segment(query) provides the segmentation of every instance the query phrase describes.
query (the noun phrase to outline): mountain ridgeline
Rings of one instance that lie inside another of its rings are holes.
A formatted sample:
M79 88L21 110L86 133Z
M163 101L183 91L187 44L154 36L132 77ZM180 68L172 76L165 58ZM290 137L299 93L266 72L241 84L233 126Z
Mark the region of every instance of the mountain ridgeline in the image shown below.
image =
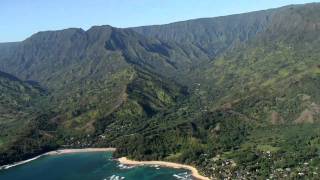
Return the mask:
M275 9L222 17L198 19L162 25L120 29L109 26L95 26L86 31L74 28L57 31L39 32L21 42L0 44L0 130L0 165L28 158L40 153L59 148L108 147L117 147L114 157L125 156L139 160L162 160L178 162L194 165L205 175L213 179L232 178L269 178L284 179L301 178L316 179L320 171L317 167L320 163L320 97L319 93L320 83L320 3L293 5Z

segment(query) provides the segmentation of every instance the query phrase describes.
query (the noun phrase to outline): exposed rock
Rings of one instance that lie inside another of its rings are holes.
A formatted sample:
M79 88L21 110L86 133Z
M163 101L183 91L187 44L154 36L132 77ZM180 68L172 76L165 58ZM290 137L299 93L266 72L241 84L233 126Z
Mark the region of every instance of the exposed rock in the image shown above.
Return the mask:
M314 102L312 102L309 108L304 110L301 114L294 122L298 124L305 123L314 123L315 119L315 118L320 112L320 106Z
M275 111L272 111L271 114L271 123L274 125L280 124L284 124L284 120L283 119L279 113Z
M301 100L304 101L310 100L311 98L312 97L306 94L302 94L301 96Z
M314 123L313 114L313 112L307 109L305 110L301 113L301 115L293 122L297 124L308 123Z

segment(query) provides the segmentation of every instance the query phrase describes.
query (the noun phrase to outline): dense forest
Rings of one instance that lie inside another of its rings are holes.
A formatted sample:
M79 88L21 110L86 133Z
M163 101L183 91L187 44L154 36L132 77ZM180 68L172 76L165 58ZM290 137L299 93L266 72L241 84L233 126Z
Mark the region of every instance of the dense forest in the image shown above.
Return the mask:
M57 31L48 31L36 33L22 42L0 43L0 165L6 164L32 157L41 153L60 148L116 147L115 157L127 156L137 160L164 160L194 165L203 174L214 179L230 178L235 179L317 179L320 172L319 166L320 162L320 62L320 3L296 5L256 12L213 18L198 19L163 25L120 29L109 26L95 26L86 31L74 28Z

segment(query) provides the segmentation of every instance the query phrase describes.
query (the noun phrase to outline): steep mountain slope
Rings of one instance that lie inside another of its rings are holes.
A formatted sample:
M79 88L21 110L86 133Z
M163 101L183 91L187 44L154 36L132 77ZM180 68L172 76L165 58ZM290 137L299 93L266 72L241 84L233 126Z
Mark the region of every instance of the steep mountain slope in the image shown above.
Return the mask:
M269 94L272 98L281 97L285 94L292 91L292 96L313 94L315 97L317 86L316 84L318 76L318 49L319 39L316 34L319 30L319 4L308 4L306 5L287 6L282 8L237 15L216 18L200 19L157 26L151 26L132 28L136 31L147 36L156 37L165 41L176 41L180 43L188 43L197 44L197 46L208 46L213 51L218 48L213 44L209 44L202 41L213 42L220 42L217 44L230 48L227 50L220 50L212 59L210 63L201 64L195 71L191 72L187 75L193 81L188 81L199 85L194 87L201 95L205 104L210 104L211 108L217 108L222 105L231 103L234 101L238 102L240 96L244 98L251 95L256 96ZM216 34L221 31L228 38L219 38ZM287 104L284 108L284 104L279 104L284 110L288 108L294 110ZM294 115L287 112L288 116ZM314 87L310 88L312 83ZM228 41L229 37L232 41ZM273 114L270 110L269 114Z
M115 138L121 134L120 128L132 124L141 119L150 117L175 104L178 98L187 93L180 85L167 78L156 74L168 65L168 73L176 69L171 67L169 61L175 61L168 53L178 53L181 57L185 56L181 49L176 51L172 47L168 47L163 51L157 52L154 48L162 47L160 41L144 38L132 31L113 28L108 26L90 28L87 32L80 29L69 29L60 31L42 32L34 35L23 42L12 45L4 44L2 49L1 68L17 75L22 79L36 81L42 86L47 89L48 95L37 102L40 113L34 115L32 123L36 124L32 130L41 129L60 141L50 144L54 146L59 145L77 147L86 147L94 144L98 136L111 136ZM12 152L6 149L13 156L10 161L20 159L17 155L22 149L19 148L12 148ZM28 137L24 136L17 144L23 144ZM108 131L109 126L113 126L112 133ZM155 66L159 67L158 71L152 71ZM44 126L38 128L38 122Z
M22 126L28 123L28 121L32 115L35 111L35 104L39 98L45 94L40 88L28 83L29 82L24 82L13 76L4 72L0 72L0 108L1 114L0 118L1 126L1 133L5 133L8 129L10 131L17 126Z
M228 49L231 48L239 43L247 41L259 33L264 31L271 21L273 20L276 10L272 9L272 10L261 11L250 13L235 15L213 18L207 18L191 20L164 25L148 26L132 28L133 30L149 37L154 37L166 41L172 41L184 44L191 44L203 50L212 57L216 56Z
M319 66L318 68L319 50L318 45L320 41L316 35L319 30L319 26L320 18L316 15L320 6L312 5L302 7L292 7L285 11L278 11L276 20L272 22L265 32L259 35L240 47L226 53L215 60L204 73L210 79L208 83L214 83L213 87L221 92L215 95L215 99L223 97L222 103L226 103L234 100L239 97L247 98L254 96L262 96L266 99L269 95L271 103L275 107L270 107L270 115L272 110L277 111L285 111L289 109L292 112L284 112L285 116L284 119L292 122L301 111L299 108L319 103L317 93L319 77ZM302 99L307 100L309 96L314 101L307 105L297 99ZM293 102L297 107L292 107ZM227 88L229 91L222 91ZM265 104L265 108L269 105Z
M210 63L201 66L189 76L195 76L192 95L199 98L195 101L191 99L193 105L198 104L193 111L199 110L203 111L201 119L198 115L188 115L193 123L190 130L182 128L184 132L193 132L186 136L192 139L182 144L187 146L180 149L173 146L171 153L159 158L177 159L189 163L200 164L204 171L216 178L232 177L237 178L256 178L260 177L289 178L296 178L300 176L314 177L317 172L316 167L318 160L315 152L318 151L318 124L320 116L318 91L319 87L319 36L319 4L309 4L301 6L290 6L273 10L263 28L246 40L236 44L226 43L229 49L216 54ZM188 28L184 28L185 33L178 33L183 30L176 27L203 20L196 20L162 26L137 28L136 31L165 40L176 39L180 42L189 41L202 44L201 38L204 33ZM146 144L157 142L149 136L142 138ZM183 116L177 112L170 115L177 118ZM156 152L150 155L145 153L145 157L153 156L162 153ZM238 121L233 121L229 114L233 114ZM237 25L235 29L240 30L242 25ZM154 147L161 147L161 143L157 143ZM193 147L193 151L187 151L188 147ZM131 147L140 148L133 145L127 145ZM303 168L300 164L307 164ZM217 122L221 117L223 121ZM140 158L139 154L134 158ZM232 128L238 129L233 132ZM231 17L221 17L227 19ZM133 150L130 154L135 154ZM229 29L224 31L228 33Z
M24 80L37 81L48 93L44 96L33 90L37 88L21 80L6 80L4 84L17 83L30 87L25 96L42 96L33 103L21 101L16 88L5 88L3 92L14 95L5 95L18 103L3 103L4 109L15 112L20 103L23 110L36 109L38 113L30 114L31 127L24 135L18 136L8 131L7 136L18 137L14 143L18 146L4 145L0 150L1 164L25 158L41 152L59 147L84 147L109 146L118 147L115 156L126 156L137 159L155 159L181 162L197 166L205 174L213 178L263 179L268 178L316 178L318 173L320 140L319 127L320 109L319 82L320 78L319 57L320 4L315 3L223 17L194 20L159 26L120 29L107 26L98 26L85 31L78 29L70 29L37 33L23 42L4 44L0 44L0 70L13 74ZM14 116L19 122L24 118ZM11 121L4 118L1 122Z
M41 130L36 122L41 110L41 101L46 96L46 92L38 86L33 83L23 81L9 74L2 72L0 72L0 118L0 165L12 161L9 159L18 160L26 158L38 153L41 148L42 144L45 144L44 138L40 139L38 134ZM44 122L40 125L43 127L49 122ZM11 154L13 148L19 150Z
M200 49L187 45L179 45L175 43L165 43L153 38L147 38L129 29L119 29L108 26L98 26L85 31L81 29L69 29L58 31L41 32L34 35L22 42L14 45L9 51L7 46L0 46L0 51L7 52L1 54L0 69L18 76L23 79L33 80L40 82L44 85L50 87L58 88L65 83L69 83L78 79L84 78L95 75L97 77L103 74L113 73L126 67L127 63L165 75L169 77L173 77L181 71L187 71L193 67L194 61L204 61L209 59Z

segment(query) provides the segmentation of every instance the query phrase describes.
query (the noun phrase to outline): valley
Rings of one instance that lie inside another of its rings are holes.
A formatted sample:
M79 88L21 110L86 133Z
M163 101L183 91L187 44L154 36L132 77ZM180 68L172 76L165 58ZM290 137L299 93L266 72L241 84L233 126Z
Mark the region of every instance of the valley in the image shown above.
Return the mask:
M92 148L113 147L117 149L112 156L144 161L170 161L195 166L201 174L214 179L296 179L300 178L317 179L319 173L320 123L320 67L319 63L320 55L320 3L311 3L302 5L291 5L280 8L235 15L191 20L163 25L128 28L117 28L109 26L95 26L86 31L78 28L39 32L23 41L14 43L0 43L0 165L7 164L27 159L43 153L61 148Z

